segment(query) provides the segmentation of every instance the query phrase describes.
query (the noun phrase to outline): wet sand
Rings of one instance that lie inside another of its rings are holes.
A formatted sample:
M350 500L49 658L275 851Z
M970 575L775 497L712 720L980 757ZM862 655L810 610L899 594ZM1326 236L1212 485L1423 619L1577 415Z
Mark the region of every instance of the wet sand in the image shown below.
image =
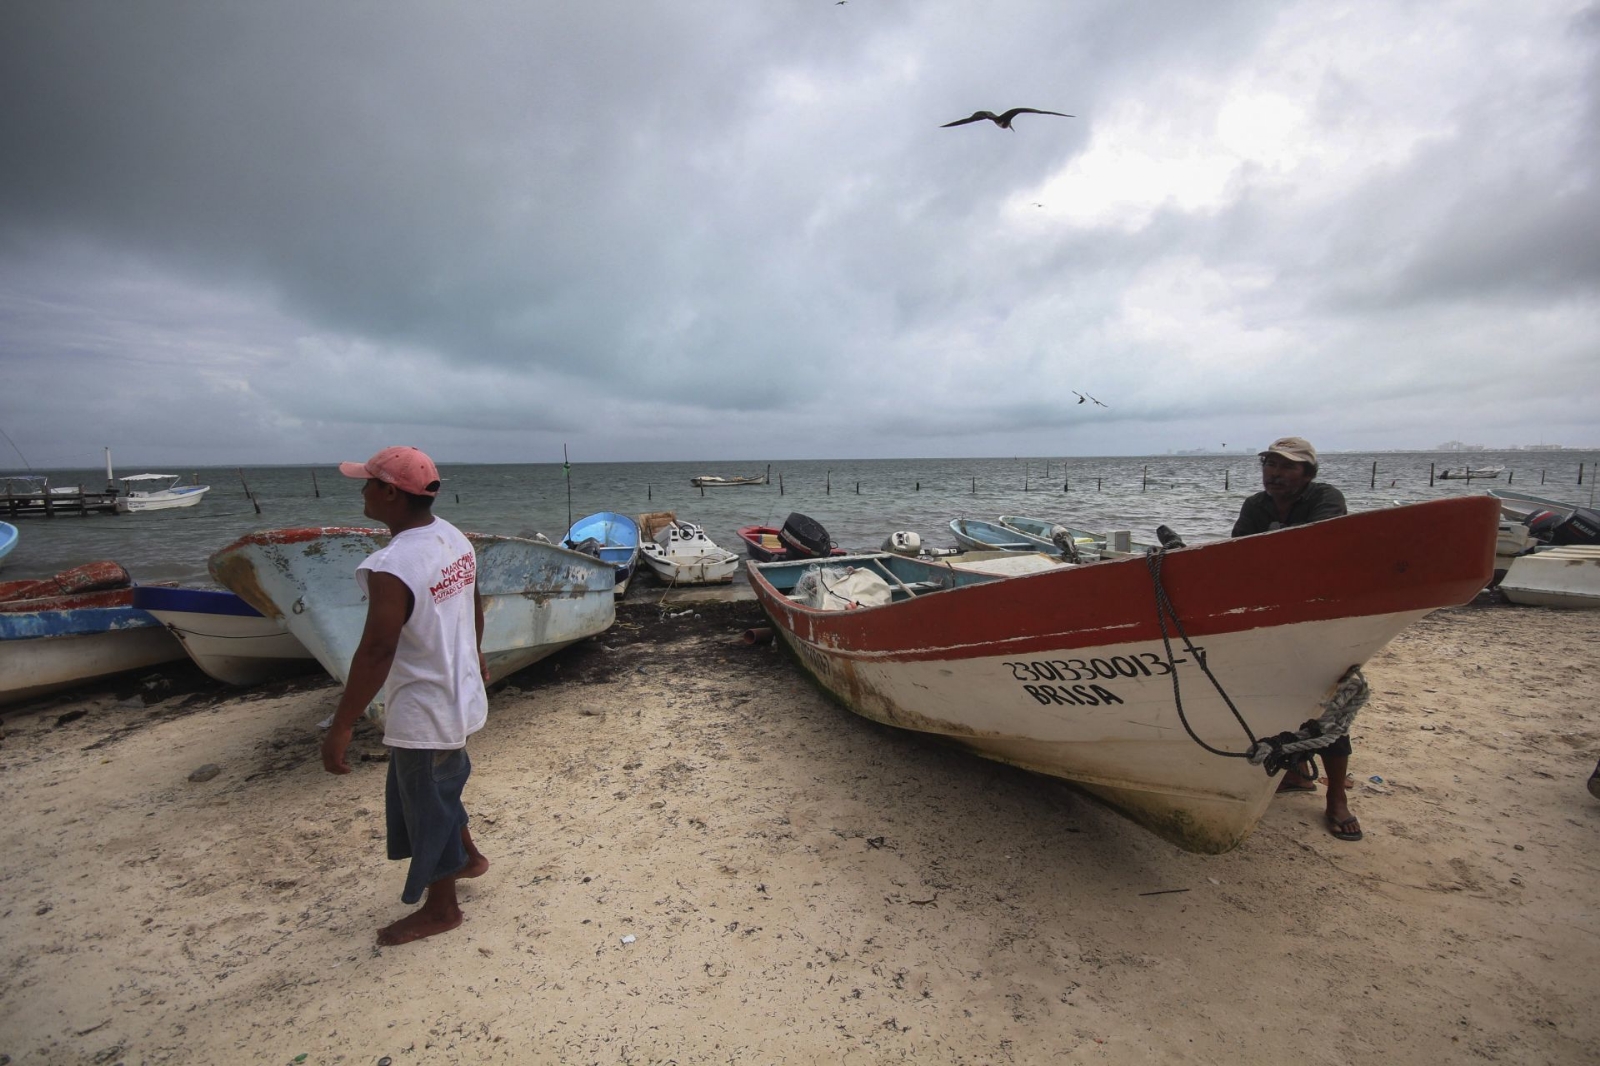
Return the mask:
M1367 839L1340 843L1323 828L1321 795L1283 795L1240 849L1216 858L1184 854L1062 785L858 719L821 696L778 648L737 643L759 610L739 601L666 617L650 603L628 605L615 628L519 675L492 693L490 725L474 739L467 802L491 871L461 886L464 926L423 943L377 949L374 931L399 916L404 866L383 858L383 754L375 732L358 730L356 772L337 779L320 770L315 726L337 702L333 683L314 677L240 693L208 683L187 667L9 712L0 748L5 814L0 953L0 1053L16 1063L431 1062L1261 1063L1587 1062L1600 1046L1597 802L1584 788L1600 749L1600 615L1498 606L1441 611L1408 630L1366 668L1374 698L1356 723L1353 804ZM222 768L209 782L187 778L207 762Z

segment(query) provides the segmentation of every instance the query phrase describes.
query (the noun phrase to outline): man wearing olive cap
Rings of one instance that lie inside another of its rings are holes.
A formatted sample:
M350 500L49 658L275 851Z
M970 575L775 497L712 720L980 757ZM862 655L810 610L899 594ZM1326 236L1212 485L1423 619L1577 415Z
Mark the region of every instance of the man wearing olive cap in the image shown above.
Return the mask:
M1235 538L1347 515L1347 508L1343 494L1334 486L1315 482L1318 466L1316 451L1309 441L1299 437L1284 437L1259 454L1262 465L1264 490L1252 496L1245 501L1232 532Z
M1345 496L1336 487L1315 481L1318 468L1317 454L1310 442L1300 437L1283 437L1260 453L1264 489L1245 500L1232 532L1233 537L1253 535L1347 515ZM1355 841L1363 837L1358 819L1349 811L1345 780L1352 748L1347 734L1320 751L1327 777L1326 820L1329 830L1337 839ZM1278 792L1316 792L1314 763L1309 760L1286 772Z

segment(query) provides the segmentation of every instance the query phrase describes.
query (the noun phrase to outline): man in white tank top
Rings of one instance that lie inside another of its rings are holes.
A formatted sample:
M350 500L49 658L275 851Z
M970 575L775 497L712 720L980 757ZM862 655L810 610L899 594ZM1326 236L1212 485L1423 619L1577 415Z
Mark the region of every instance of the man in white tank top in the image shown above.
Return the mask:
M363 463L340 463L341 473L363 481L364 514L388 526L392 540L362 562L355 575L368 597L368 614L344 692L321 750L325 769L334 774L350 773L346 752L355 723L380 691L385 705L384 742L390 749L386 795L389 858L411 860L401 901L413 905L426 894L421 908L378 931L379 945L402 944L456 928L463 921L454 884L458 878L482 876L490 865L471 840L461 794L470 772L466 739L485 722L487 669L480 648L483 623L472 544L455 527L430 511L441 482L432 460L416 448L392 446Z

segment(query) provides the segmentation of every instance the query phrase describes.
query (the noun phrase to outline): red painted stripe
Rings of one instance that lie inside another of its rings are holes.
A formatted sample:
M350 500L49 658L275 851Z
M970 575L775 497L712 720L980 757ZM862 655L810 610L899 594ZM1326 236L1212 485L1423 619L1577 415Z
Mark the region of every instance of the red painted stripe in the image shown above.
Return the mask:
M1390 614L1467 603L1492 577L1499 504L1482 495L1390 508L1282 531L1179 550L1164 557L1162 583L1187 632L1194 637L1340 618ZM888 606L847 612L817 611L792 603L753 569L750 582L773 622L823 649L902 661L956 659L1160 640L1154 585L1143 558L997 581Z

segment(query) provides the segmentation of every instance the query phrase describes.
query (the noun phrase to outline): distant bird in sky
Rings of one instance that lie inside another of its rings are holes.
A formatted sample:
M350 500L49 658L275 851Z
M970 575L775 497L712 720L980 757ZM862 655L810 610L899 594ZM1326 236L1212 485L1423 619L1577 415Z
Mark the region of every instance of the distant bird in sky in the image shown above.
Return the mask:
M1110 405L1107 405L1090 395L1089 394L1088 399L1092 400L1094 403L1102 407L1107 407Z
M1064 117L1076 117L1068 114L1024 107L1010 109L999 115L986 111L977 111L969 117L943 124L941 128L957 126L987 119L1004 129L1012 129L1012 122L1017 115L1026 113Z
M1075 390L1068 390L1073 392L1074 395L1078 396L1078 404L1082 404L1086 402L1086 397L1082 394L1077 393Z

